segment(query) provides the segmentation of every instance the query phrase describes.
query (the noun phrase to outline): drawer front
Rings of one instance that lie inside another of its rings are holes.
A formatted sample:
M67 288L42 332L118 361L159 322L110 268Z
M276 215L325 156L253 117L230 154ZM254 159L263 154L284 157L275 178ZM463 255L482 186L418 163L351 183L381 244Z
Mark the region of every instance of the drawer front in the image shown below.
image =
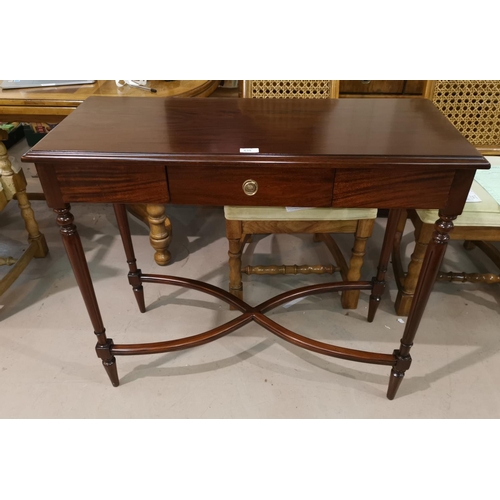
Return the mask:
M163 166L131 165L116 166L107 169L97 165L79 164L74 162L70 167L55 166L54 172L60 191L62 199L65 203L78 202L141 203L165 203L169 202L167 179Z
M335 181L333 207L356 207L388 209L393 208L441 208L446 206L455 171L413 171L407 170L403 172L396 168L384 169L337 170Z
M171 202L175 204L196 204L220 206L225 205L254 206L307 206L326 207L331 206L334 172L331 168L306 168L302 167L297 169L280 167L223 167L215 169L191 166L168 167L168 174Z

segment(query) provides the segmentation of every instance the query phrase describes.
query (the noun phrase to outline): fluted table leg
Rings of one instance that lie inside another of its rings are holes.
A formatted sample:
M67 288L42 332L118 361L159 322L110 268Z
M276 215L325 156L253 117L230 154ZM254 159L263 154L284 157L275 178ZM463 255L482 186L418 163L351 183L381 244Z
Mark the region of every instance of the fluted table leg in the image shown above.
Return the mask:
M402 210L396 209L392 209L389 213L381 252L379 262L377 274L372 281L373 285L372 292L370 296L369 304L368 321L372 322L379 305L385 286L385 276L395 237Z
M117 372L116 361L111 351L114 342L106 337L105 331L90 274L81 242L76 226L73 224L74 218L70 211L70 206L68 203L65 207L53 210L57 215L57 222L60 227L60 231L65 249L72 267L78 285L83 298L97 338L96 352L98 356L102 361L104 367L114 387L119 386L119 381Z
M411 360L410 351L419 325L443 259L449 239L449 233L453 228L453 221L457 216L445 216L440 211L440 217L435 224L435 230L426 252L406 325L399 349L394 351L396 362L391 372L387 395L388 399L392 400L395 396L404 376L406 371L411 366Z

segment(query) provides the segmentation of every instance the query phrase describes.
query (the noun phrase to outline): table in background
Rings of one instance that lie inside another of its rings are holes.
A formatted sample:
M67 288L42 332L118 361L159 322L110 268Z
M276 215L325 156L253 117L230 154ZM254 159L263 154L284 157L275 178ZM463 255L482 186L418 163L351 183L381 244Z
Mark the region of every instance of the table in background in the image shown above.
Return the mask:
M70 114L90 96L115 97L138 97L151 99L160 97L207 97L216 90L220 82L219 80L212 80L148 81L148 85L156 89L156 93L151 92L129 86L118 87L114 80L99 80L93 84L11 90L0 90L0 121L7 122L17 121L24 122L34 122L59 123ZM144 205L131 204L130 211L150 226L150 242L155 251L155 261L160 265L166 265L170 260L170 254L168 248L172 236L170 222L165 213L165 209L159 206L148 213ZM8 162L8 157L1 161ZM31 222L36 225L34 217ZM37 226L34 231L39 232ZM11 167L6 165L5 170Z
M99 80L94 84L12 90L0 90L0 121L7 122L13 121L59 123L90 96L121 97L142 97L146 98L165 97L205 97L214 92L220 82L212 80L148 81L148 85L156 89L158 93L153 93L126 85L118 88L114 80Z

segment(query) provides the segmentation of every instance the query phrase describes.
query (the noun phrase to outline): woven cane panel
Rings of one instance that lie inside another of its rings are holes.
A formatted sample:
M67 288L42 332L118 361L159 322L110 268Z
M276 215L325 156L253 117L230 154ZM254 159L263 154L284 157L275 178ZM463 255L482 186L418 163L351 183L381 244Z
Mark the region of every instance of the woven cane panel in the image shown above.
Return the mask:
M493 146L500 146L500 80L436 80L432 101L464 136L474 145Z
M320 99L325 99L330 98L331 84L331 80L281 80L277 81L251 80L250 97L255 98L297 98Z

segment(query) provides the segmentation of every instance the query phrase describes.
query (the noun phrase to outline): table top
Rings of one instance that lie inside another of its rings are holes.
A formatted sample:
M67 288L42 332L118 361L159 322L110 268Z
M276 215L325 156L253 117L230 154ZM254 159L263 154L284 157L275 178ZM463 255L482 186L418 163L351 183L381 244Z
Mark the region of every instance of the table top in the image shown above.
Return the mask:
M160 98L156 99L91 97L26 154L25 161L63 161L68 158L120 160L140 160L171 162L191 162L195 161L249 163L254 162L315 164L342 168L343 158L357 158L360 166L395 163L433 165L455 168L461 164L471 168L488 168L489 164L473 146L465 139L430 101L425 99L350 99L346 100L210 99ZM258 148L258 153L241 153L239 148Z

